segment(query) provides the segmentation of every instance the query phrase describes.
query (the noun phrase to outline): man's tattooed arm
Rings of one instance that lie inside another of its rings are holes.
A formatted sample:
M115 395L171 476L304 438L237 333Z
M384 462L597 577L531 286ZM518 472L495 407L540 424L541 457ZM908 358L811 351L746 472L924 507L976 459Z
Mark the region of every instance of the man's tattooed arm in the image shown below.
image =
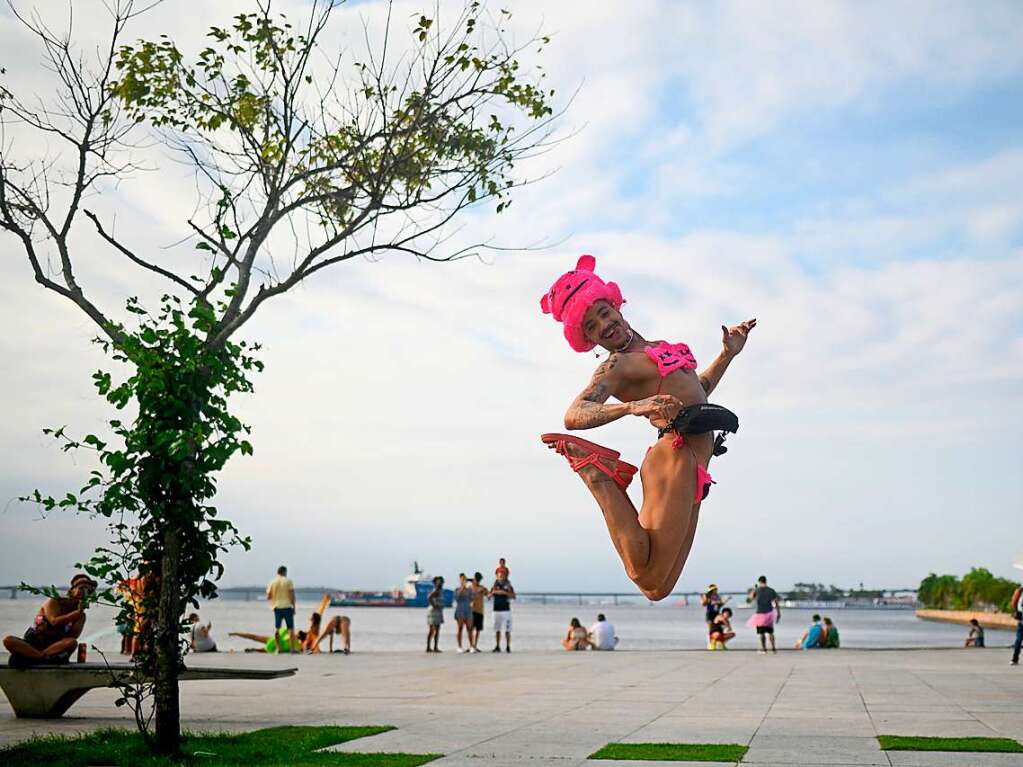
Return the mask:
M703 372L699 373L699 381L705 393L709 396L716 387L727 369L733 357L722 352Z
M565 427L570 430L593 428L611 422L631 413L630 403L614 404L605 404L613 392L614 386L617 382L618 372L616 368L618 361L617 355L612 355L598 367L588 387L575 399L565 416Z

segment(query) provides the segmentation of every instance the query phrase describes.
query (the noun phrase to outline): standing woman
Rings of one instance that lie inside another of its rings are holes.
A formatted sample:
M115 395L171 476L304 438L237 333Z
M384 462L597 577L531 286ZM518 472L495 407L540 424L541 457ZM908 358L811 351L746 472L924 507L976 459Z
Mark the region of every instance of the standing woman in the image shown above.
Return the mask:
M723 433L715 440L715 432L736 432L739 419L728 409L706 402L732 361L741 351L757 320L752 319L730 328L722 326L722 352L699 374L696 361L687 344L648 340L631 327L619 310L625 301L616 283L604 281L594 273L595 259L587 254L579 258L576 269L561 276L541 299L541 309L563 324L565 338L576 352L586 352L599 345L611 354L598 366L588 386L576 397L564 417L567 430L591 429L630 415L645 417L657 431L657 440L646 454L642 466L643 503L638 510L625 492L638 468L620 460L619 452L569 434L543 434L542 441L567 459L600 506L611 537L628 576L650 600L660 600L670 594L689 555L695 535L701 502L708 496L712 479L706 468L712 455L723 453ZM613 396L619 404L607 404Z
M459 573L459 586L454 590L455 610L454 614L457 624L457 652L462 653L470 650L472 645L472 618L471 603L473 594L471 585L464 573ZM467 648L463 648L462 644L463 630L466 635Z
M444 580L442 576L437 576L432 579L434 587L427 599L428 604L427 619L428 631L426 652L441 652L438 647L440 626L444 623L443 613L444 605L443 586ZM433 645L431 649L431 638Z

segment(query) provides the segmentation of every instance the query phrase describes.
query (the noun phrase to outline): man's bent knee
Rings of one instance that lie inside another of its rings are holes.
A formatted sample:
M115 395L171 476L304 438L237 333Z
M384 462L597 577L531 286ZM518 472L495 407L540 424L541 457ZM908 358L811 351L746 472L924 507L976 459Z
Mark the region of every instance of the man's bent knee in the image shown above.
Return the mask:
M641 589L641 590L645 597L651 601L661 601L671 594L671 587L660 587L655 589Z
M655 581L648 577L646 578L633 579L636 584L647 599L651 601L659 601L669 596L672 590L671 586L664 583Z

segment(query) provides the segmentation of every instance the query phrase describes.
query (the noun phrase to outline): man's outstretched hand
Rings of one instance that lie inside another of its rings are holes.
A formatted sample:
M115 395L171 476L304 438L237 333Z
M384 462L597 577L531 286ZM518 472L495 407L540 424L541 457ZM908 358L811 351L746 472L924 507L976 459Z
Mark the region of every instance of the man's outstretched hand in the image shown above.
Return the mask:
M725 352L730 356L734 356L740 353L744 347L749 334L752 329L756 327L757 321L755 318L741 323L732 327L721 326L722 332L722 341Z

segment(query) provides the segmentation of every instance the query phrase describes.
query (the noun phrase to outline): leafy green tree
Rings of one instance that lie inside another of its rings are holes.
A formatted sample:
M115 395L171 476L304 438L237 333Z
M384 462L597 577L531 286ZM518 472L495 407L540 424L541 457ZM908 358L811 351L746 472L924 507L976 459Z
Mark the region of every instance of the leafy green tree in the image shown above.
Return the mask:
M469 2L448 27L421 15L404 30L391 21L364 61L348 61L318 43L339 0L314 0L301 26L271 12L269 0L209 31L207 48L191 53L167 37L124 44L126 29L141 11L131 0L110 0L111 35L97 59L81 54L71 38L29 15L18 16L37 39L58 85L46 100L0 88L0 122L18 129L0 148L0 225L27 258L38 284L75 304L97 325L104 349L129 371L123 381L102 370L94 378L100 395L135 417L110 420L110 434L73 439L57 431L68 449L84 447L97 451L98 467L82 491L59 498L33 495L42 506L98 513L109 519L114 540L88 563L90 571L106 579L111 597L125 573L140 572L150 585L141 601L150 623L140 674L154 683L154 748L165 755L179 752L180 736L177 674L182 662L181 617L187 602L215 595L224 548L248 542L212 506L217 474L235 453L252 453L245 426L226 408L231 395L252 390L248 375L260 365L235 335L263 304L322 270L359 256L399 252L438 262L474 253L474 246L443 253L442 229L466 207L486 201L502 212L519 184L515 162L541 150L551 132L553 90L543 88L544 74L519 63L524 49L544 48L547 37L509 46L503 26L508 12L491 15L477 2ZM195 214L182 225L198 252L193 268L175 271L162 253L125 241L85 203L141 169L135 154L141 140L155 143L196 173ZM167 294L155 312L125 295L130 323L101 306L76 278L80 249L74 234L85 217L110 254L166 285ZM46 155L41 138L64 143L65 155ZM405 33L408 48L395 59L396 36ZM273 258L287 245L287 258Z
M918 599L925 607L933 609L950 609L958 596L959 584L958 577L951 575L938 575L931 573L921 581L918 591Z
M984 568L973 568L962 579L956 605L961 609L993 609L1007 611L1012 594L1020 584L1007 579L995 577L991 572Z
M1013 581L995 576L987 569L974 567L961 580L951 575L939 576L932 573L921 582L918 592L918 598L926 607L936 609L983 610L994 609L1011 613L1010 598L1019 584Z

